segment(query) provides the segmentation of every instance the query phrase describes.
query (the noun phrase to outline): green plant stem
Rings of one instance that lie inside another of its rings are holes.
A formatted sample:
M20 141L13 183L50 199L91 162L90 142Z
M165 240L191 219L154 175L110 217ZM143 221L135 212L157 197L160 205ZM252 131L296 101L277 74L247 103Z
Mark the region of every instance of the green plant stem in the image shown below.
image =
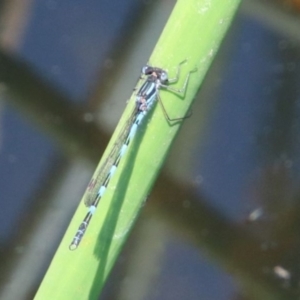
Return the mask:
M180 122L170 123L166 120L160 107L157 105L141 126L126 155L122 160L96 213L77 251L70 251L68 247L87 210L81 202L38 291L35 299L64 299L97 299L105 281L137 216L144 201L151 190L173 141L180 127ZM178 63L185 59L189 60L182 68L180 80L174 87L181 87L186 74L197 66L198 71L192 74L190 80L185 98L181 99L172 93L163 90L160 94L169 115L174 118L185 115L189 111L191 104L229 26L240 1L241 0L179 0L176 5L149 61L151 65L160 67L168 70L171 78L175 73ZM104 155L106 157L134 105L134 96L133 96Z

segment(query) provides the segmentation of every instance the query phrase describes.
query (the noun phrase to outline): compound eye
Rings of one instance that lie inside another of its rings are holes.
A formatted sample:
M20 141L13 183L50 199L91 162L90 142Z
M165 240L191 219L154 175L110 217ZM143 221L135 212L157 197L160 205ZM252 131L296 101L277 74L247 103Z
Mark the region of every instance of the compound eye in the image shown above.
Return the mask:
M143 67L142 68L142 73L146 75L148 75L152 73L152 67L151 67L147 65Z
M162 72L160 77L162 81L167 81L168 79L168 74L166 72Z

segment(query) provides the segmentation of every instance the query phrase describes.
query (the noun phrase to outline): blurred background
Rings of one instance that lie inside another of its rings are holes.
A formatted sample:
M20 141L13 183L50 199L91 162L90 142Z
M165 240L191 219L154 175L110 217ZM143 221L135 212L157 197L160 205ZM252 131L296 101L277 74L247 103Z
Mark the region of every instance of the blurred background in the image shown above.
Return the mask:
M195 102L192 117L186 120L163 171L146 203L131 235L99 299L194 300L299 299L300 295L300 25L300 0L244 0ZM97 164L131 94L142 66L146 63L175 4L176 0L101 0L78 1L74 0L9 0L0 2L0 212L0 299L29 299L33 298Z

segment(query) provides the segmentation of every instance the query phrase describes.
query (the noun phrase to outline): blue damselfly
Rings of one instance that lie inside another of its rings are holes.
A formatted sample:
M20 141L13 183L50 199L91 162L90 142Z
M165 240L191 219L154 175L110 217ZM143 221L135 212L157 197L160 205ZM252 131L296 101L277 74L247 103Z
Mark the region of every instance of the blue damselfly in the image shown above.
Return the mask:
M159 96L159 89L163 88L184 97L189 79L191 73L196 71L196 68L188 72L184 83L181 89L175 89L169 86L169 84L173 84L177 82L179 78L180 68L182 64L186 62L186 60L179 64L177 68L176 77L172 79L168 79L168 73L164 70L160 68L147 65L142 68L142 78L143 82L137 93L135 98L136 104L133 111L126 123L124 128L121 132L108 157L99 171L93 178L89 184L87 190L89 195L85 200L85 205L89 207L89 209L84 219L80 225L69 247L70 250L75 250L81 241L86 231L91 219L113 176L116 171L121 159L123 158L130 143L134 137L139 126L155 102L155 100L158 100L163 110L164 115L168 121L176 121L184 119L189 116L170 118Z

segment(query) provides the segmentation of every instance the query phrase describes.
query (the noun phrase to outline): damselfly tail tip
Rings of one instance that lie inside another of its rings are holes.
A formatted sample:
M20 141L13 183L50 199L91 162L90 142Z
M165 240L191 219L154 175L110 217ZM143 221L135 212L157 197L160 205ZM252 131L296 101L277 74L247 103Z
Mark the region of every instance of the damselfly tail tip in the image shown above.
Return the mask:
M78 245L77 245L73 243L71 245L70 243L69 250L73 251L77 249L78 247Z

